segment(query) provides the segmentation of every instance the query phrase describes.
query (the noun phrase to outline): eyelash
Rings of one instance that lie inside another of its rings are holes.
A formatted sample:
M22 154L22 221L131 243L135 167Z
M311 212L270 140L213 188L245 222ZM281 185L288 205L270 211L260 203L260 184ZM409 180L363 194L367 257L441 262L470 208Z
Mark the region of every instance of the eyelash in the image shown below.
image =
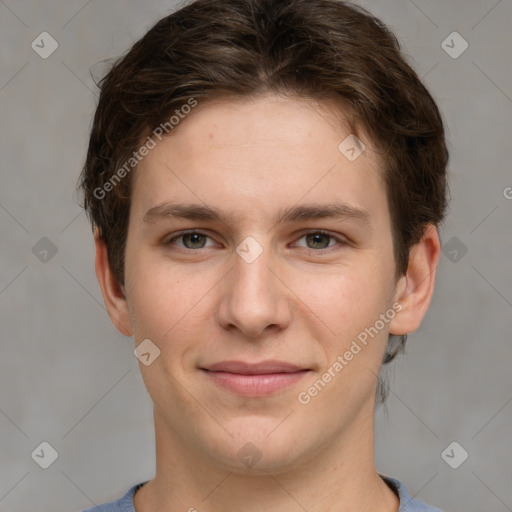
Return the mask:
M330 238L329 243L333 240L336 241L338 246L343 246L348 245L348 242L336 236L329 232L319 229L321 230L310 230L303 232L297 240L299 240L307 236L307 235L318 234L326 236ZM209 235L197 230L188 230L180 232L164 243L165 246L171 246L173 242L187 235L196 234L212 239ZM322 249L309 249L305 247L304 248L307 255L313 255L317 256L330 253L337 246L335 245ZM177 247L176 250L183 252L189 253L198 251L202 249L209 249L204 247L196 249L192 249L184 247Z

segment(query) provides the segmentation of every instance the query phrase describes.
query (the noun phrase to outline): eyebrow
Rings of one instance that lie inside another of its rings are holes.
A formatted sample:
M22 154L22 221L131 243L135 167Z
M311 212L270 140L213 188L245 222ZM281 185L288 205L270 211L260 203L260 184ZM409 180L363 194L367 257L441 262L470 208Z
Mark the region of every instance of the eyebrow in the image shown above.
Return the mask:
M274 225L289 222L303 221L324 219L355 220L367 225L370 225L371 216L368 210L357 208L344 203L329 203L327 204L311 204L299 205L289 208L281 209L276 216ZM144 214L143 221L149 223L158 219L173 218L179 218L192 220L215 221L219 221L227 223L228 219L220 210L206 205L194 204L166 203L166 202L151 208Z

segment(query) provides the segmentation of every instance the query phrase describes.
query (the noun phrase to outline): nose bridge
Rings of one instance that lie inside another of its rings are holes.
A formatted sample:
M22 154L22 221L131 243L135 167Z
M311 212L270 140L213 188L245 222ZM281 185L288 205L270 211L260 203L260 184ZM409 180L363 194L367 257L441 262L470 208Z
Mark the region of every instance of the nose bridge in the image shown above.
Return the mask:
M233 276L232 291L239 301L248 305L252 303L255 308L262 310L269 307L275 300L275 292L273 293L274 283L271 283L271 274L268 268L272 259L272 255L268 244L262 245L252 237L248 237L239 244L236 250L236 256L234 259L235 266Z
M250 243L244 242L237 247L237 255L234 262L234 279L236 287L236 292L253 296L259 293L268 293L269 279L270 272L268 268L272 258L268 248L259 250Z
M270 270L274 257L268 244L261 244L253 237L246 237L237 247L233 260L234 270L227 275L219 310L220 320L224 327L235 326L247 336L254 337L262 333L267 327L272 326L284 327L289 320L288 308L286 304L286 299L279 281Z

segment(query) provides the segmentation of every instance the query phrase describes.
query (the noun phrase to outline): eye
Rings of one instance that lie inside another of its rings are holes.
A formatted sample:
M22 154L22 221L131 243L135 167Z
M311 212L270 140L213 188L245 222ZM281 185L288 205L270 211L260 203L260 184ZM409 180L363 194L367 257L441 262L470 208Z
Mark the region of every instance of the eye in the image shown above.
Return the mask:
M175 245L180 248L188 249L192 250L197 249L201 249L213 246L214 244L210 245L206 245L207 240L212 238L204 234L196 231L190 231L188 232L183 232L177 235L165 242L164 241L165 245ZM182 244L176 243L174 242L178 240L182 240Z
M321 231L312 231L302 235L299 241L304 239L306 244L305 246L297 243L298 247L305 247L308 249L314 249L313 253L323 254L320 251L327 249L336 245L336 241L340 245L345 245L346 242L339 238L327 232Z

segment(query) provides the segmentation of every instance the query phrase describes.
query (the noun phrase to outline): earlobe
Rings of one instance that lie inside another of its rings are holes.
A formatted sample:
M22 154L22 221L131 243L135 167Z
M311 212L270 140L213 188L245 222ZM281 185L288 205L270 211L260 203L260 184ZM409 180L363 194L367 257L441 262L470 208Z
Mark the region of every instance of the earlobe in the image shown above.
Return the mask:
M125 290L124 286L118 283L111 270L108 260L108 253L105 241L100 235L97 226L94 230L94 238L96 251L95 264L95 271L107 311L112 322L121 333L126 336L132 336L132 331Z
M418 329L429 307L433 294L435 282L436 270L440 255L440 242L436 227L430 224L425 228L422 240L411 248L408 267L406 274L400 278L394 302L401 304L402 309L390 323L390 333L397 335L408 334Z

